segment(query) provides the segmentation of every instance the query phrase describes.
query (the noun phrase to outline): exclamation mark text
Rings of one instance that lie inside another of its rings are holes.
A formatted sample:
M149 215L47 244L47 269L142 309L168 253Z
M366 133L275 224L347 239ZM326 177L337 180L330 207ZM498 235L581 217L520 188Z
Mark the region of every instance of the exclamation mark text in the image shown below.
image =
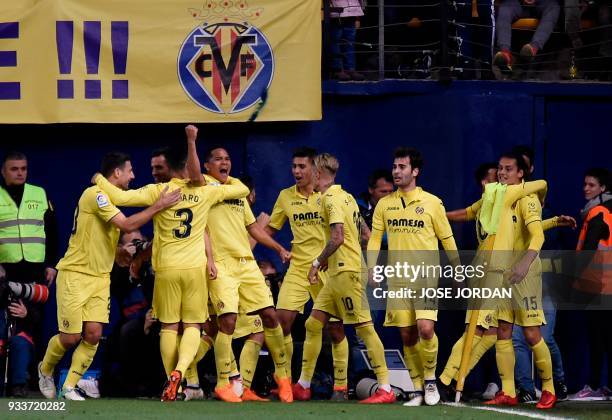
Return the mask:
M84 43L86 64L87 74L93 75L97 75L99 70L101 34L101 21L84 21ZM101 99L101 80L97 79L98 80L85 80L85 99Z
M72 21L56 21L56 40L58 57L59 69L60 74L65 75L69 75L72 70L73 41L74 35L74 25ZM74 81L71 79L59 79L57 82L57 97L61 99L74 99Z
M125 75L126 73L129 35L129 25L127 21L113 21L111 24L111 40L113 56L114 71L115 75ZM112 95L113 99L127 99L129 96L129 87L128 80L114 79L112 82Z

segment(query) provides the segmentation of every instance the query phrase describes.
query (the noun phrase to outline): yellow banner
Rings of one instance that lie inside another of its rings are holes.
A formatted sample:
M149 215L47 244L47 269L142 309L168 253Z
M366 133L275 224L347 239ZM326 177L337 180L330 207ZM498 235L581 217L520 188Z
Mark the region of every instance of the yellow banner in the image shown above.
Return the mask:
M8 0L0 3L0 123L38 123L99 122L103 123L214 122L300 120L321 119L320 48L321 44L320 0Z

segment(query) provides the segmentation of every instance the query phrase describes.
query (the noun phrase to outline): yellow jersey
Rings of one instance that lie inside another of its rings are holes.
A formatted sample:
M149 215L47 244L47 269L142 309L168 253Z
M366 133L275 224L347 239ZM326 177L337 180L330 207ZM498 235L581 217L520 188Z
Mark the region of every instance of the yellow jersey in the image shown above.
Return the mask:
M532 238L527 228L530 223L539 222L541 227L542 218L541 220L542 208L539 199L534 193L518 200L512 212L512 218L514 234L513 251L524 251L528 249ZM535 251L539 251L539 249L535 249Z
M249 189L236 179L231 178L226 185L191 186L189 179L179 179L173 178L169 183L151 184L136 190L123 191L109 183L104 177L98 176L96 181L116 204L122 206L150 206L158 199L161 191L168 185L170 192L180 187L182 197L180 201L173 206L158 213L153 217L154 229L152 264L156 271L171 269L188 269L201 267L206 264L205 241L204 236L210 208L215 204L226 199L239 199L249 194Z
M114 262L116 249L121 232L109 221L121 212L98 186L93 186L86 189L82 194L75 209L73 225L67 252L57 265L57 270L68 270L95 276L104 276L110 274Z
M256 219L250 207L246 198L240 198L238 199L226 199L219 203L212 206L210 210L207 228L212 242L213 253L215 261L221 261L227 257L242 258L254 258L250 246L248 234L246 227L256 222ZM211 176L205 174L205 178L208 185L222 185L218 180Z
M271 216L269 226L277 230L281 230L284 224L288 219L293 237L292 243L292 258L289 265L308 270L314 260L320 253L324 246L325 235L321 216L321 193L313 192L308 198L299 193L296 186L292 186L281 191L274 206Z
M339 223L343 224L344 242L328 259L328 264L330 276L332 276L336 273L347 271L360 272L362 267L361 249L360 242L361 218L358 206L353 196L342 189L340 185L333 185L323 194L322 203L322 218L326 226L325 232L326 242L330 239L330 229L331 225Z
M389 251L426 251L439 249L438 242L452 237L453 235L442 201L437 197L418 187L407 193L397 190L381 199L377 204L374 212L372 224L372 231L378 231L380 238L386 230ZM372 244L368 243L368 250L375 250L380 249L380 244Z

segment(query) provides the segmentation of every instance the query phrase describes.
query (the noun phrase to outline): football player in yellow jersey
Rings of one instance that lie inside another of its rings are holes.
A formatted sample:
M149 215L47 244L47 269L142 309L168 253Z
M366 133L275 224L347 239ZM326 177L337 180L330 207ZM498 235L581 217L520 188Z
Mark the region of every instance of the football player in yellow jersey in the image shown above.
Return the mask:
M186 381L186 385L183 389L184 401L200 399L204 399L204 393L199 384L199 379L197 369L197 364L206 354L212 347L213 342L210 336L203 331L201 337L200 346L194 360L185 373L184 377ZM168 164L168 155L171 160L176 151L169 147L162 147L151 152L151 174L156 183L168 183L172 178L172 174ZM180 325L177 337L177 344L182 337L182 325ZM150 259L152 248L149 247L143 255ZM188 125L185 129L187 134L193 127ZM204 330L207 330L207 325L211 325L204 323Z
M538 255L544 241L540 200L534 193L518 200L511 213L503 216L513 218L505 222L512 225L510 233L514 238L499 238L502 233L498 232L496 240L513 239L512 249L517 255L516 260L508 271L509 276L508 281L513 287L513 302L501 302L498 314L498 325L496 348L496 359L502 383L502 391L492 400L485 403L491 405L517 405L514 377L515 356L512 341L512 328L514 323L523 327L523 333L534 354L534 362L542 381L542 396L536 407L542 409L549 409L555 406L556 399L552 373L552 364L550 352L540 332L540 328L545 322L542 306L541 283L541 263ZM512 151L502 155L499 161L498 173L499 183L506 185L516 185L521 183L529 168L522 156ZM512 303L520 304L520 309L514 309Z
M468 372L475 366L483 355L494 345L497 338L497 311L493 309L481 309L478 315L476 331L472 343ZM447 363L440 377L443 398L454 401L454 396L451 385L452 381L457 381L467 329L466 325L466 330L453 346ZM487 240L488 234L482 227L478 218L481 200L466 208L447 212L447 218L453 222L476 220L476 235L478 242L478 250L491 249L491 245ZM476 181L484 194L485 184L497 182L497 163L493 162L480 165L476 172ZM471 311L469 309L466 314L466 324L470 321Z
M249 235L262 244L278 252L282 261L287 262L291 256L282 246L269 236L257 222L245 197L236 200L226 200L213 206L210 211L210 217L207 227L212 246L217 276L208 282L210 299L215 309L219 329L215 338L215 352L218 380L215 392L220 399L230 402L240 402L240 397L235 394L229 381L232 352L231 343L235 328L238 312L241 316L258 314L263 324L265 339L276 367L276 379L279 385L279 398L284 402L293 402L290 379L286 370L287 364L283 333L276 316L271 292L253 256L249 241ZM205 157L206 181L209 185L223 185L228 182L231 165L230 156L224 148L215 146L210 149ZM261 400L246 386L243 395L244 400ZM256 367L258 354L253 351L254 360L240 359L245 363L252 365L251 370Z
M335 177L339 168L339 164L335 156L325 153L316 157L315 162L317 173L317 190L322 193L322 217L326 226L326 245L312 262L307 276L311 284L319 283L319 271L322 266L328 269L329 277L316 298L313 309L305 324L306 331L300 380L294 386L294 397L299 400L307 400L311 398L310 384L322 344L322 330L331 317L337 317L347 324L353 325L357 334L365 343L379 386L375 394L360 402L369 404L393 403L396 399L390 386L383 345L372 324L370 310L364 293L367 280L367 273L363 268L360 242L361 216L355 199L339 185L335 185Z
M420 173L423 161L420 152L412 148L401 147L396 150L392 173L397 190L379 201L374 212L371 237L368 244L368 262L370 269L377 259L383 235L386 231L390 255L398 255L402 261L406 261L405 255L399 255L401 251L424 251L419 254L419 265L422 257L434 264L439 264L437 253L439 240L453 262L457 248L441 199L424 191L415 184ZM393 299L387 301L387 310L385 326L394 326L399 328L404 347L404 357L416 391L406 406L421 406L424 398L426 405L436 405L440 398L437 388L435 373L437 361L438 341L434 328L437 317L437 303L422 299L404 300ZM388 278L388 290L395 290L408 285L407 279ZM427 287L437 287L437 279L417 279L413 287L423 287L423 280L427 281Z
M480 309L478 315L477 324L466 375L472 370L487 351L494 346L497 339L497 309ZM447 212L448 219L453 222L463 222L471 220L476 220L476 234L479 250L487 249L491 250L492 245L491 238L481 225L479 215L482 203L482 199L465 208ZM455 344L443 372L439 377L443 387L447 387L444 392L447 396L454 395L450 386L452 382L458 380L458 373L466 334L464 333ZM497 163L482 164L476 172L476 179L484 194L485 184L497 182ZM544 231L554 227L566 226L571 227L575 225L575 221L571 216L560 215L542 222ZM466 314L466 324L469 323L471 312L469 309ZM493 173L493 164L496 168Z
M206 257L204 237L209 210L215 204L224 200L243 198L249 193L248 189L237 180L230 179L227 185L207 186L201 173L195 145L195 138L188 137L187 171L190 178L186 178L185 161L177 158L167 159L173 178L168 184L151 184L137 190L123 191L106 182L103 177L97 176L95 181L118 205L131 206L145 206L157 199L161 190L167 185L181 187L182 194L180 202L153 217L154 231L152 264L156 274L153 301L153 309L162 326L160 334L160 347L165 368L169 376L162 395L162 401L174 401L183 375L193 360L200 346L200 328L207 318ZM183 332L178 349L178 362L176 358L177 334L180 322L183 322Z
M75 388L78 382L93 360L103 328L103 324L108 323L110 304L110 274L113 264L120 231L129 232L137 229L151 219L156 213L174 205L180 198L180 191L176 190L169 194L165 193L168 188L161 190L156 199L151 201L149 208L129 217L125 216L99 187L93 186L86 189L81 196L74 214L73 226L67 252L58 264L57 291L57 308L59 333L50 339L45 355L38 368L40 389L45 398L54 398L56 393L53 378L53 370L68 349L79 343L73 354L70 369L62 388L62 393L65 398L78 401L84 399ZM134 176L129 156L122 153L108 153L102 161L101 171L108 183L118 188L127 189Z
M294 151L292 159L292 171L296 184L281 191L274 206L266 231L273 236L288 220L293 237L291 251L292 259L289 268L283 280L276 307L279 320L283 329L289 365L288 370L291 375L291 361L293 353L293 345L291 329L296 317L310 298L314 300L325 281L325 274L321 274L322 281L314 285L310 284L307 277L311 264L325 244L323 222L320 217L321 209L321 193L314 191L314 159L316 152L313 148L304 147ZM342 324L333 318L327 326L332 342L332 354L334 362L334 392L332 399L342 400L347 398L348 346Z

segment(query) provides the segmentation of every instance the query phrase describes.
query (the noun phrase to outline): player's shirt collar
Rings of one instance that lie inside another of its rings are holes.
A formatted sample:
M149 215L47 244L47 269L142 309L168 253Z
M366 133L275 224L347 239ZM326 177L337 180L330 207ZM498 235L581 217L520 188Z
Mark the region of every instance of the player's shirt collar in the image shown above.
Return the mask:
M205 178L207 184L216 185L220 185L222 184L221 181L212 176L208 174L204 174L204 178Z
M329 187L325 193L325 194L337 192L342 190L342 188L340 184L334 184Z
M419 201L422 193L422 191L421 187L416 187L415 189L409 192L404 192L398 189L396 192L398 198L402 198L408 202L410 202Z
M294 185L292 188L292 193L296 196L303 199L307 200L311 197L307 197L303 195L303 194L299 192L297 185ZM317 194L318 193L313 190L310 196Z
M189 179L173 178L168 182L170 183L179 184L183 184L185 185L189 183L190 181Z

